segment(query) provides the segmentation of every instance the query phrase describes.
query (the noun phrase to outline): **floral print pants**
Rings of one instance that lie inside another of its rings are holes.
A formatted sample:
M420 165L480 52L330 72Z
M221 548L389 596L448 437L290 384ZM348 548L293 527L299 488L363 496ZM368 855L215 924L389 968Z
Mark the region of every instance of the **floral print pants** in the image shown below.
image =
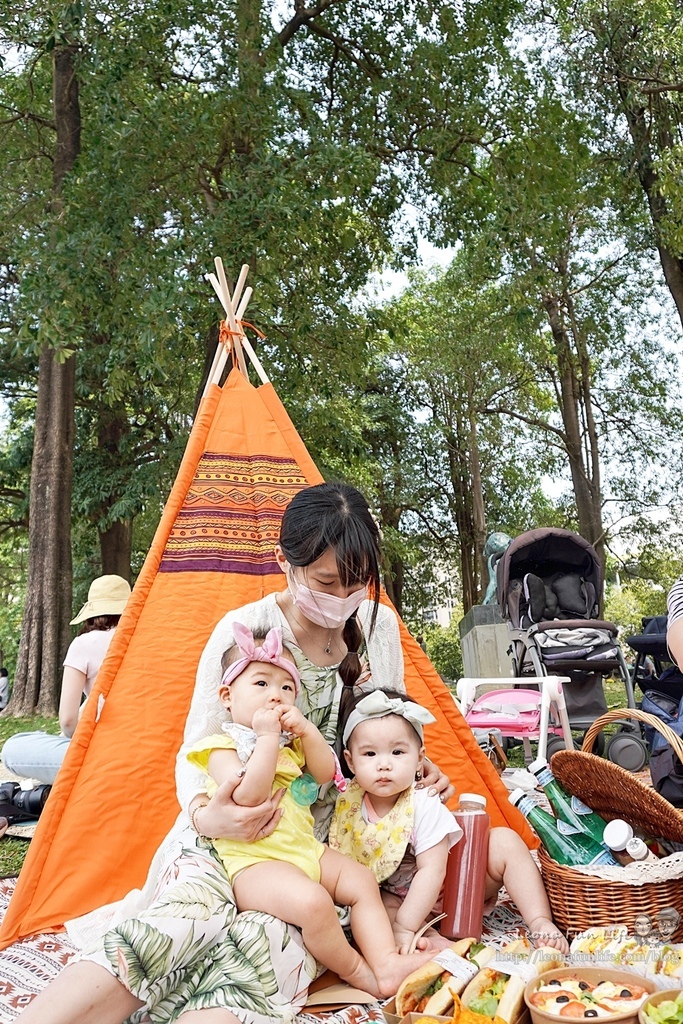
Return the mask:
M316 962L304 948L299 932L267 914L256 912L238 913L227 877L209 842L186 831L164 866L151 904L136 918L123 921L104 934L94 948L83 953L80 958L98 963L119 979L145 1006L130 1018L130 1024L175 1022L184 1011L206 1008L227 1008L246 1024L282 1024L283 1020L290 1021L306 1001L308 987L316 973Z

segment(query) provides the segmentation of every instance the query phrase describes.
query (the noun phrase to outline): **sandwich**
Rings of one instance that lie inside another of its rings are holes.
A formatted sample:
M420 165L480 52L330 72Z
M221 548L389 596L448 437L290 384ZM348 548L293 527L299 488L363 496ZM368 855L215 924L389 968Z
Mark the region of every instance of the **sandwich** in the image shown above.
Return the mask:
M614 948L614 944L624 940L628 934L627 926L612 926L610 927L596 927L590 928L573 939L570 949L572 954L578 953L582 954L581 960L590 957L597 960L606 959L602 955L609 947Z
M664 944L657 952L654 970L647 973L657 976L670 978L678 983L670 987L677 987L683 974L683 945L679 944Z
M549 947L544 947L531 951L527 940L518 940L509 944L478 973L462 992L461 999L465 1007L490 1019L499 1021L503 1024L512 1024L520 1014L523 1004L525 986L529 980L548 970L563 966L564 962L558 951Z
M465 938L457 941L433 959L408 976L401 985L396 996L396 1012L401 1018L411 1011L429 1015L445 1015L451 1013L455 997L464 990L468 982L480 969L494 957L495 950L471 938Z

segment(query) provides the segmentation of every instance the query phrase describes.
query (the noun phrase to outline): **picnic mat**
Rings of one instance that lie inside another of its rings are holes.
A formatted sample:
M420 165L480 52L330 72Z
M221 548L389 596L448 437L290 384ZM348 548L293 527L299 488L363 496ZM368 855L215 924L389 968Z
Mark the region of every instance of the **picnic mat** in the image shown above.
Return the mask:
M0 1024L12 1024L31 999L48 984L75 955L75 948L64 932L37 935L18 942L0 952ZM485 918L483 940L498 946L525 933L524 925L514 906L503 892L494 911ZM379 1003L368 1006L350 1006L334 1013L300 1014L295 1020L296 1024L370 1024L383 1021ZM0 917L4 914L17 881L13 878L0 880Z

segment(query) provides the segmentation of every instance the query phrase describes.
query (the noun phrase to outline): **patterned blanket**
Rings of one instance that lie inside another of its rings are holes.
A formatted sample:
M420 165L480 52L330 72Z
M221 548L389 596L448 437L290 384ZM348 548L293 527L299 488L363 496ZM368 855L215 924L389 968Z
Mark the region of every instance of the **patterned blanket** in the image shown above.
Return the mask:
M75 949L64 933L35 935L0 952L0 1024L12 1024L26 1005L44 988L75 955ZM484 940L498 946L525 933L524 925L516 910L502 892L498 904L485 920ZM372 1024L383 1021L380 1004L367 1007L351 1006L335 1013L315 1014L303 1013L296 1018L296 1024ZM4 914L17 879L2 879L0 883L0 917Z

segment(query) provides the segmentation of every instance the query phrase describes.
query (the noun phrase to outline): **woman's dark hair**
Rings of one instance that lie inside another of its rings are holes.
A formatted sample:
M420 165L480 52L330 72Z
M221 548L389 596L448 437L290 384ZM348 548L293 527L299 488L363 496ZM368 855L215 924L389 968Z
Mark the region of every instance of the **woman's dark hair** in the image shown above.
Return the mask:
M118 625L121 615L100 615L95 617L87 619L84 624L78 635L81 635L95 630L102 631L108 631L114 628Z
M359 702L368 695L369 690L350 686L343 689L341 697L337 735L341 739L344 733L348 719ZM375 688L377 692L383 693L390 699L406 700L406 693L394 689L381 687L383 688ZM345 758L341 758L343 772L349 779L353 773L349 769Z
M303 489L296 494L284 513L279 543L288 562L294 567L306 567L321 557L329 547L334 550L341 583L347 587L356 584L369 584L374 606L370 629L374 629L380 590L380 568L379 529L362 494L356 489L346 484L333 482L320 484ZM338 668L345 686L353 686L361 673L361 665L358 653L362 639L362 634L355 614L345 624L343 638L348 652Z

